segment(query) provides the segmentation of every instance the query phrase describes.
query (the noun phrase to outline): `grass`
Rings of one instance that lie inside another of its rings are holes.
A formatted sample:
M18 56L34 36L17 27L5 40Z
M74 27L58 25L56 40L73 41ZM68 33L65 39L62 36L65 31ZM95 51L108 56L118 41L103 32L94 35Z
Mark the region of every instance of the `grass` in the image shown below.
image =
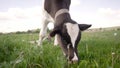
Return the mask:
M35 40L39 39L38 38L38 34L6 34L0 35L0 68L119 68L120 64L120 30L116 31L110 30L112 31L98 31L92 32L94 31L88 32L83 32L82 34L82 38L78 46L78 51L80 59L80 63L76 64L67 64L66 58L63 55L61 50L59 46L53 46L53 40L50 42L46 40L43 42L43 46L41 47L36 46L36 44L32 44L28 41ZM117 33L116 37L115 35L114 37L114 33Z

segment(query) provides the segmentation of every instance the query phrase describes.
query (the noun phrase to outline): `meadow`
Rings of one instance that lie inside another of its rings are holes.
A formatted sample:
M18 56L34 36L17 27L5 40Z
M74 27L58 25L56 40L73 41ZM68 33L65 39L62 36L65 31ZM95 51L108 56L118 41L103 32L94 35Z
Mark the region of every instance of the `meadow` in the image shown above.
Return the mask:
M59 46L53 46L53 40L55 39L52 39L52 41L44 40L42 47L38 46L37 46L36 42L32 42L38 39L38 33L32 33L14 34L16 33L8 34L1 34L0 37L0 68L120 68L120 30L107 30L105 31L87 31L82 33L82 37L80 42L78 46L78 51L80 59L80 62L77 64L68 64L66 58L64 57L62 52Z

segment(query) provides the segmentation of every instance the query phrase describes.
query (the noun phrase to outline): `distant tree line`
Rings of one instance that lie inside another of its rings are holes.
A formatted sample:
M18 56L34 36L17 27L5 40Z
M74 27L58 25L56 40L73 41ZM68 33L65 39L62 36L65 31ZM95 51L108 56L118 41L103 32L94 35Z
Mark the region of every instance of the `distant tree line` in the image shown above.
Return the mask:
M29 30L25 32L26 31L18 31L14 33L19 34L32 33L39 33L40 31L40 29L36 29L32 30ZM48 34L50 31L48 28L47 30Z
M31 33L39 33L40 29L35 29L34 30L22 31L18 31L14 33L19 34Z
M27 33L25 34L30 33L39 33L40 31L40 29L34 29L32 30L22 31L12 32L8 33L4 33L0 32L0 35L5 34L23 34ZM49 31L51 30L47 29L47 33L51 32Z

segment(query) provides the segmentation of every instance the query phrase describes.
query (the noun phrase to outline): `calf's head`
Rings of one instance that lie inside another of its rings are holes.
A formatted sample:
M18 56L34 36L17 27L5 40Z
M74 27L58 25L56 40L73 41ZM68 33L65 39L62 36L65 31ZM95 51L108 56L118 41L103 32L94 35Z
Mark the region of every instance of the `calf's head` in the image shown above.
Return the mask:
M77 46L81 38L81 31L83 31L90 27L92 25L83 24L79 24L75 23L75 24L68 22L66 24L65 22L62 26L54 28L52 32L50 34L51 37L54 37L56 34L60 36L61 38L60 37L61 42L58 43L62 43L61 47L62 45L62 48L65 48L63 50L67 52L63 52L66 54L68 61L73 62L77 62L78 60Z

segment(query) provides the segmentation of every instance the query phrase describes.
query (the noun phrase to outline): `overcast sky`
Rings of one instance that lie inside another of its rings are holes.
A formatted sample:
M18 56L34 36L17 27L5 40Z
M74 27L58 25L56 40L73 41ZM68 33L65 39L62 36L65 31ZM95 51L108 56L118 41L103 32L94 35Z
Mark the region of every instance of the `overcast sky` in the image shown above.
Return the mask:
M41 27L40 18L41 20L41 8L42 0L0 0L0 32L9 32L18 31L22 31L30 29L36 29ZM94 25L91 27L93 28L107 27L120 26L120 0L72 0L70 10L71 15L72 19L73 19L79 23L86 23ZM51 29L51 24L49 26Z

